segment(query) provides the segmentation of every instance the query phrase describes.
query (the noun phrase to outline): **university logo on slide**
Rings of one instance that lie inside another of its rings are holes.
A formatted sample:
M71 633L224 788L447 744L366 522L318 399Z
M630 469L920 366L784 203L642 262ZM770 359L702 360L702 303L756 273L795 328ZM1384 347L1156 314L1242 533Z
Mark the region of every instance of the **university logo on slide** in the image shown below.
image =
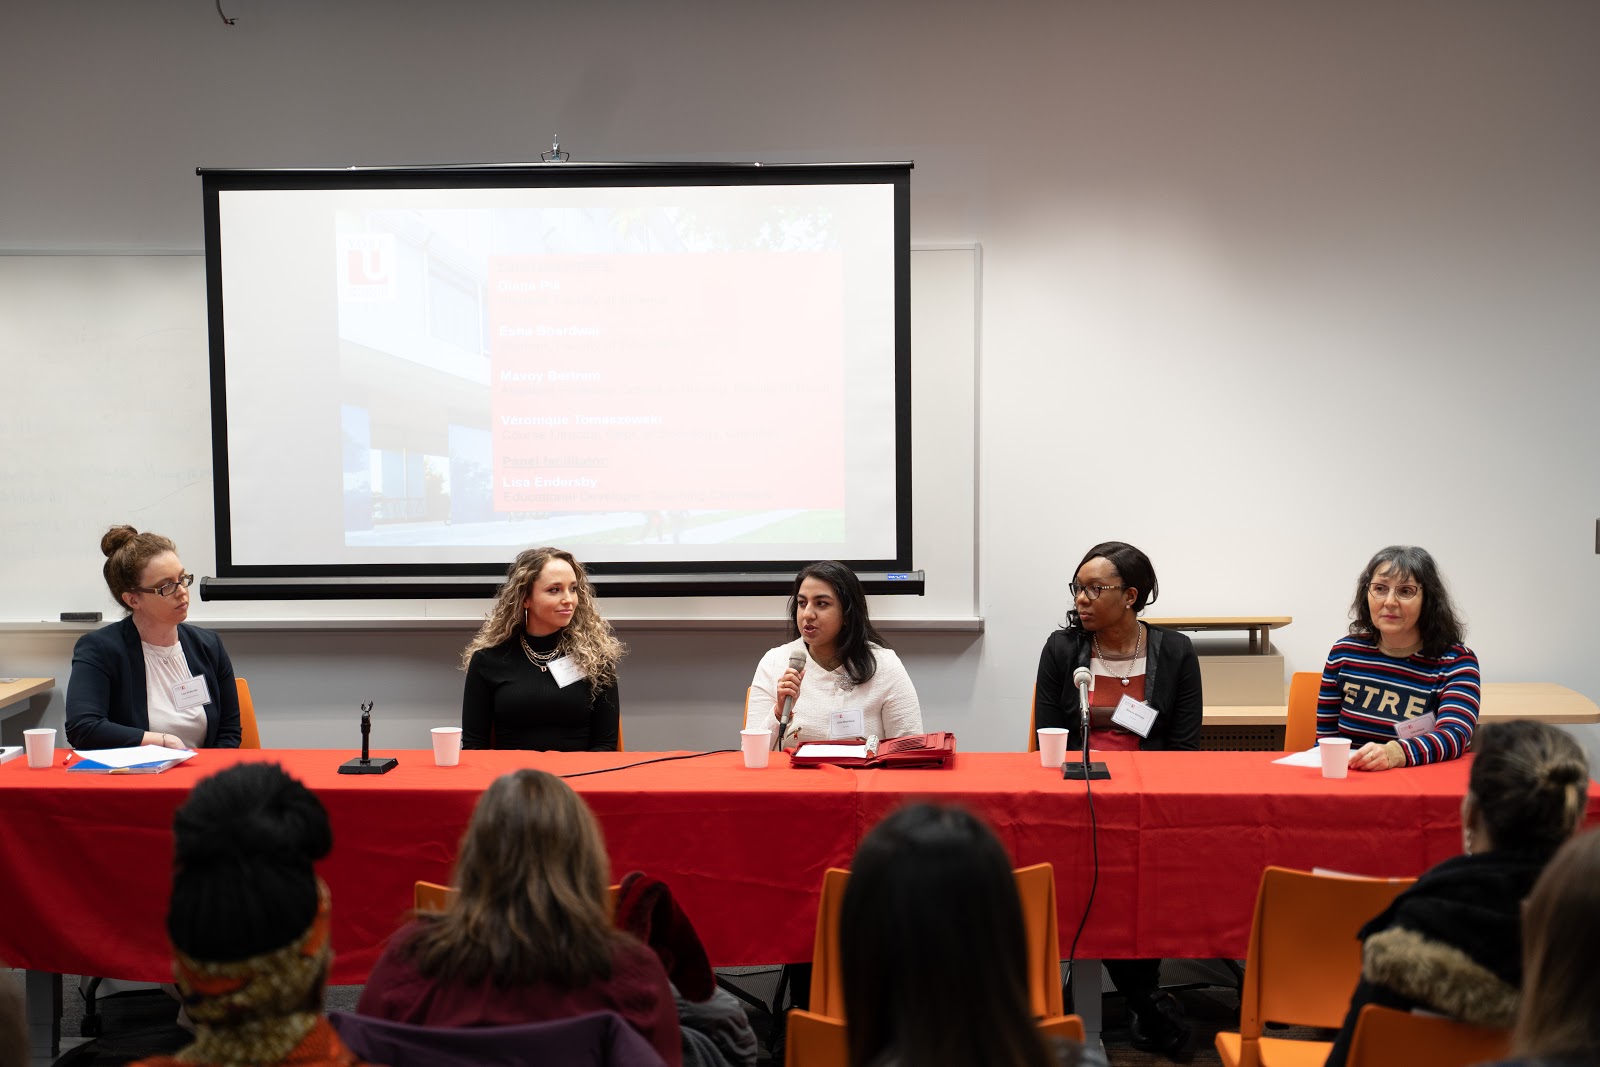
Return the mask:
M338 259L339 296L342 301L361 302L389 301L395 298L397 261L395 236L391 233L370 233L366 234L340 234Z

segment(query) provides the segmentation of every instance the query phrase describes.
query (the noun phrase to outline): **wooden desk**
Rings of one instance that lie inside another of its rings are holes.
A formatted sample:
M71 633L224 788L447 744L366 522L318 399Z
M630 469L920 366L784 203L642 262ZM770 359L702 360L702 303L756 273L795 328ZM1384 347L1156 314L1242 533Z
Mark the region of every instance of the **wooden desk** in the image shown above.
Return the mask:
M37 694L52 689L55 684L55 678L19 678L13 681L0 682L0 708L11 704L25 700Z
M55 678L19 678L14 681L0 682L0 718L4 718L11 713L10 706L26 701L34 696L49 691L55 687Z
M1227 631L1246 631L1249 635L1251 652L1263 655L1271 654L1270 631L1276 628L1281 628L1292 623L1292 617L1275 617L1252 616L1248 617L1191 617L1147 618L1146 623L1171 629L1198 632Z
M1600 724L1600 706L1583 694L1553 683L1485 683L1482 687L1480 722L1528 719L1554 724ZM1254 748L1275 746L1280 749L1287 716L1286 705L1239 706L1205 706L1202 743L1204 747Z

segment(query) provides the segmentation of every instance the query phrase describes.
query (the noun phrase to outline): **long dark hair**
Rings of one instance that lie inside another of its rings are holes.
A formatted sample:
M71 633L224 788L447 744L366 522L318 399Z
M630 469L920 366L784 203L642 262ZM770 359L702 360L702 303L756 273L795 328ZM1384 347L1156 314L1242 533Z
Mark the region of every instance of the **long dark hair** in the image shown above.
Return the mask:
M849 677L857 685L863 685L875 675L876 660L870 646L890 647L870 621L866 596L858 579L850 568L836 561L825 560L811 563L802 568L795 578L788 604L788 630L790 641L800 636L796 620L797 604L800 587L807 578L816 578L828 584L833 590L841 611L842 621L836 649Z
M611 975L611 950L618 936L608 915L609 863L597 822L583 801L565 782L544 771L525 769L498 778L479 799L464 836L454 873L459 894L447 911L416 934L403 948L425 977L473 985L489 980L498 986L521 986L546 981L566 990Z
M1124 585L1134 587L1138 593L1132 610L1137 614L1159 597L1159 586L1152 562L1144 552L1127 543L1112 541L1098 544L1088 550L1073 571L1074 581L1078 570L1093 558L1105 558L1113 565ZM1070 629L1081 625L1075 605L1067 611L1066 626Z
M1439 657L1452 646L1462 642L1466 630L1454 607L1441 574L1431 554L1419 546L1391 545L1380 550L1369 561L1358 580L1352 605L1349 632L1354 635L1374 635L1376 630L1371 616L1368 589L1376 574L1387 567L1396 581L1408 579L1416 581L1422 591L1422 603L1418 623L1423 655Z
M1594 964L1600 949L1600 831L1588 831L1572 839L1560 849L1542 873L1526 901L1523 913L1523 983L1511 1052L1519 1058L1600 1062L1600 971Z
M1571 736L1550 725L1529 720L1515 720L1485 725L1479 730L1474 745L1474 759L1469 775L1469 791L1496 849L1519 848L1553 851L1579 827L1587 806L1588 765L1583 750Z
M1010 860L991 830L976 816L960 808L919 804L902 808L879 823L863 840L855 856L840 914L840 952L851 1067L882 1063L1043 1067L1050 1061L1030 1013L1024 921Z

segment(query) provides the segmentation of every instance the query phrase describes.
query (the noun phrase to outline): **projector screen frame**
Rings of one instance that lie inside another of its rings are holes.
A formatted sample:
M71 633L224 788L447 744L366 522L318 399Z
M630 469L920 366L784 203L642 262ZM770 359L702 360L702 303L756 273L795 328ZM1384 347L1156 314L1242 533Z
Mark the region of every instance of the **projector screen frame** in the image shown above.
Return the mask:
M564 163L425 165L335 168L197 168L203 190L217 577L201 580L201 599L346 599L395 596L389 589L406 588L413 597L433 580L445 588L484 588L483 577L504 575L509 559L496 562L296 564L242 564L234 561L228 459L227 391L220 206L222 193L235 190L499 188L848 184L883 184L892 188L893 242L895 557L842 560L858 571L878 575L875 592L922 594L921 573L913 581L912 511L909 162L783 164L739 163ZM596 579L635 595L763 595L788 590L773 583L805 561L793 559L718 561L626 561L585 558L585 564Z

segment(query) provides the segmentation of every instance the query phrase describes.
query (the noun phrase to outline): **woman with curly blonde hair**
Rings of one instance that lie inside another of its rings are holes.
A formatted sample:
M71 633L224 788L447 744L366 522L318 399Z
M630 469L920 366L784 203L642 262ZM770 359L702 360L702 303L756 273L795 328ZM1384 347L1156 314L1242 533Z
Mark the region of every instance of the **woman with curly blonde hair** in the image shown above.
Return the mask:
M625 650L596 608L594 592L582 565L569 552L546 547L525 550L514 559L506 580L482 628L464 652L463 747L573 751L615 751L618 746L619 702L616 667Z

